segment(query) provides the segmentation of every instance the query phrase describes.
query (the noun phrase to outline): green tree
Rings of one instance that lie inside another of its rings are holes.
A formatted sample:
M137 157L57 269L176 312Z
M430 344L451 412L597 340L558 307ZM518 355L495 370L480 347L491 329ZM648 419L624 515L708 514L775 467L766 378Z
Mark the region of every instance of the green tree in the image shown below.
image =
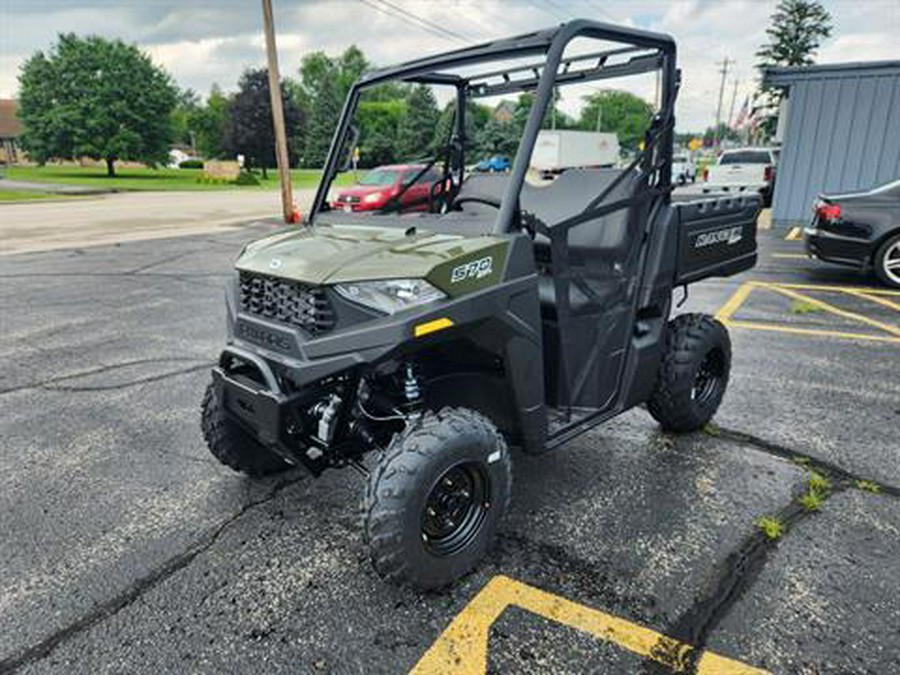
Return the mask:
M551 108L549 105L544 114L541 125L541 129L568 129L575 128L578 123L561 110L555 102ZM514 107L513 116L513 120L519 133L523 131L532 106L534 98L532 94L526 92L519 95Z
M493 155L514 156L518 147L521 135L515 124L511 122L501 122L491 117L476 134L476 145L479 158Z
M770 23L767 29L768 41L755 53L758 58L757 67L761 71L772 66L804 66L812 64L817 51L823 40L831 35L832 25L830 14L817 0L781 0L770 18ZM777 125L778 108L784 92L779 88L761 84L754 98L756 116L760 121L760 129L763 136L768 137L773 134Z
M325 162L333 133L345 98L351 86L369 66L362 51L354 45L350 45L340 56L333 58L320 51L314 52L304 57L301 63L299 87L308 106L309 123L304 143L303 160L305 166L319 167Z
M203 158L219 158L225 155L224 144L228 118L229 99L216 84L213 84L205 105L199 106L189 115L187 126L193 135L195 149Z
M176 105L171 114L173 138L174 142L194 148L195 142L192 122L201 108L199 98L192 89L178 90Z
M361 101L354 120L360 131L358 145L360 149L360 162L362 167L370 167L395 162L401 157L398 153L398 137L400 128L406 115L406 104L403 99L384 101Z
M491 118L491 109L470 99L465 104L465 151L466 161L470 162L477 158L477 140L480 132ZM450 135L454 117L455 102L449 102L443 109L436 125L432 142L432 151L436 152L443 149Z
M422 84L413 87L406 99L404 114L399 126L397 140L400 156L409 159L420 158L428 154L440 113L434 94L429 86Z
M305 166L315 168L322 167L326 161L331 141L342 107L342 102L335 79L326 77L322 80L310 103L307 133L303 148L303 162Z
M653 107L647 102L631 93L614 90L603 90L585 97L585 104L582 108L577 126L584 130L610 132L617 134L620 145L624 150L635 151L650 123L653 113Z
M339 92L341 100L345 98L350 88L364 73L370 66L362 51L355 45L350 45L335 61L335 65L338 75Z
M267 167L275 165L275 141L269 85L268 69L246 70L238 82L239 90L229 104L224 147L226 151L232 154L244 154L247 168L261 168L263 177L267 177ZM300 111L287 87L282 81L281 86L286 129L295 128L299 123ZM296 148L292 147L289 137L288 150L291 165L296 161Z
M22 67L19 77L19 111L24 127L21 143L31 157L41 163L53 158L88 157L106 162L108 176L115 176L115 160L134 160L153 165L167 161L172 132L172 112L176 105L177 91L168 74L135 46L98 37L80 38L73 34L59 35L57 45L47 54L36 52Z

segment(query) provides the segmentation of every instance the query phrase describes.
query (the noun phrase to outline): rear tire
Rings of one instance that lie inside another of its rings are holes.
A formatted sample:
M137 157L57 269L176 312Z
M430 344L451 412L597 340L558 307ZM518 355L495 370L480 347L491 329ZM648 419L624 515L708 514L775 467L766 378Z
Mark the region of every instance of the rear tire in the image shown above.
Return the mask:
M222 406L212 382L207 388L203 398L202 406L201 427L204 439L211 453L223 464L238 472L254 477L260 477L288 469L292 466L260 443L249 433L228 415Z
M648 410L665 430L679 432L695 431L703 427L712 419L720 404L728 382L731 359L731 344L726 328L718 321L708 315L698 314L683 314L669 322L664 353L655 390L648 402Z
M878 279L884 284L893 288L900 288L900 233L887 239L878 249L873 259L873 266Z
M364 540L376 573L394 583L408 583L420 589L436 589L448 585L474 568L487 551L509 502L511 483L511 463L507 444L495 426L482 414L463 408L445 408L436 413L427 412L418 424L412 425L395 438L368 479L362 506Z

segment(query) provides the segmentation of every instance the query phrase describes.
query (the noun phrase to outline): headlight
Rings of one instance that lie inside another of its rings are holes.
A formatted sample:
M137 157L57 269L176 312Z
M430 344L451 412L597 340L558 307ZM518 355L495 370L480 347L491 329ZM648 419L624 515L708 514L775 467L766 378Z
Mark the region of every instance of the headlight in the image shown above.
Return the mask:
M351 301L388 314L393 314L399 311L438 300L446 297L444 293L434 287L423 279L394 279L379 281L369 281L334 285L335 290L342 296Z
M380 191L366 195L362 200L363 202L368 204L375 203L383 199L383 195Z

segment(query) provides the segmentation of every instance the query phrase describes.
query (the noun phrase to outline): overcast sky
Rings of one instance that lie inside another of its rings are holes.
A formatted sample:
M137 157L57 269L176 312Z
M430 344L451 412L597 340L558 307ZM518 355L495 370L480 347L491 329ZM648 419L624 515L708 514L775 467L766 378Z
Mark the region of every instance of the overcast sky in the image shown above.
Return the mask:
M765 26L776 1L772 0L274 0L282 75L296 76L302 55L318 49L334 54L355 42L375 64L386 65L494 38L550 26L572 17L584 17L668 32L677 39L683 81L678 110L679 130L701 129L713 123L720 78L718 62L725 56L738 61L732 72L738 83L737 108L754 88L754 52L765 39ZM18 66L34 51L49 48L59 32L100 35L137 43L172 74L178 84L205 94L214 82L231 91L243 68L265 64L259 1L251 0L0 0L0 98L16 95ZM830 62L900 59L900 0L824 0L834 22L834 32L820 50L819 63ZM577 97L569 97L562 106L573 113L578 106ZM399 19L388 5L403 6L408 16ZM734 84L730 73L725 104L726 113ZM416 25L414 15L440 27Z

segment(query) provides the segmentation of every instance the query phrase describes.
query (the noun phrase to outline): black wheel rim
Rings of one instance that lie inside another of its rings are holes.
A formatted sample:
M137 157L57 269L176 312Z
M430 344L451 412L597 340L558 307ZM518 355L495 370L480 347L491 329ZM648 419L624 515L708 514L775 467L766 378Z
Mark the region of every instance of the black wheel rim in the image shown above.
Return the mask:
M699 366L695 375L691 393L691 397L694 402L702 406L707 405L715 396L721 384L725 369L725 360L722 351L717 348L709 351L704 357Z
M481 465L474 463L461 463L449 469L433 485L427 499L422 517L421 535L425 546L432 554L443 557L455 554L468 546L478 536L490 506L490 481Z

